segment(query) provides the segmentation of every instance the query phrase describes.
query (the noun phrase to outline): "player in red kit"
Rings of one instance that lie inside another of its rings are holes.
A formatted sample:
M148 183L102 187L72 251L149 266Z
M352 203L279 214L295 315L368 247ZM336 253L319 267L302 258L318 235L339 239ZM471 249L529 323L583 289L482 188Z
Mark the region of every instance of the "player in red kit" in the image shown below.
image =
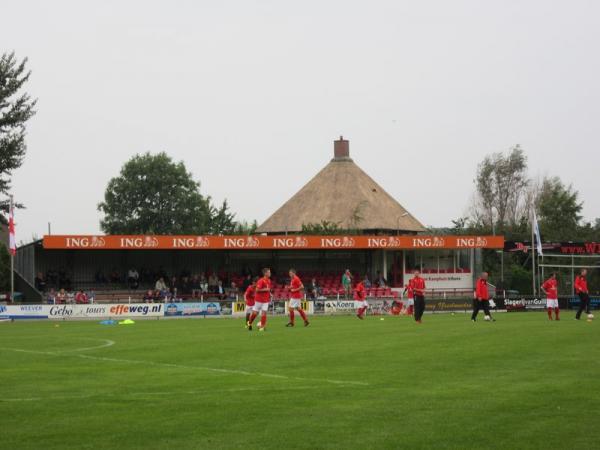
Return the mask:
M556 277L556 273L552 273L551 277L547 280L541 285L541 290L546 294L547 300L547 311L549 320L552 320L552 312L554 309L555 315L555 320L560 320L559 315L558 292L558 283Z
M251 285L249 285L245 292L244 297L246 308L245 312L246 316L245 324L247 329L248 324L255 302L255 298L256 284L259 277L255 277L253 280Z
M248 327L249 331L252 331L252 325L259 312L261 316L259 327L259 331L264 331L266 325L268 308L271 297L271 279L270 281L271 272L269 268L264 268L262 272L264 276L258 280L256 284L255 297L255 303L248 322Z
M420 271L415 269L414 273L414 277L410 281L409 285L412 287L414 299L414 314L415 322L419 324L422 323L422 317L426 308L425 303L425 291L426 287L424 279L420 277Z
M411 279L407 285L406 285L403 293L407 294L406 306L406 310L405 314L408 315L412 316L414 311L414 295L412 283Z
M576 294L579 296L580 301L580 305L575 318L579 320L582 313L585 309L587 316L588 314L588 319L594 318L590 311L590 306L589 291L586 277L587 273L587 269L582 269L579 275L576 277L574 286Z
M477 280L475 289L474 294L473 311L471 319L475 323L477 316L480 309L484 309L485 320L490 321L496 321L492 317L490 311L490 298L488 286L488 272L483 272L478 280Z
M358 310L357 311L357 317L362 320L364 320L364 314L368 307L368 303L366 300L366 291L363 280L357 284L355 289L355 293Z
M295 323L295 311L297 311L303 319L305 327L309 325L305 311L301 308L301 302L303 295L304 285L296 273L295 269L291 268L289 271L290 281L290 298L288 310L289 310L290 322L285 326L289 327L293 327Z

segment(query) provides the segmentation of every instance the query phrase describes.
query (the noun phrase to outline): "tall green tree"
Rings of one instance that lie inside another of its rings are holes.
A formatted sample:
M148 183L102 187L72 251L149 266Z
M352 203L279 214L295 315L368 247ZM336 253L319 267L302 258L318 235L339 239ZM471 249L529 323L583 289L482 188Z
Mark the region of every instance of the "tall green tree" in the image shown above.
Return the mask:
M0 292L7 291L10 289L10 256L6 246L0 243Z
M10 184L13 171L21 166L26 152L26 144L25 140L26 134L25 124L35 113L36 100L32 99L22 88L29 79L31 72L26 69L27 58L18 61L13 51L12 53L5 53L0 56L0 211L8 213L9 203L8 194L11 186Z
M526 209L525 202L529 179L527 173L527 158L521 147L517 145L506 154L496 153L486 156L478 167L475 181L476 187L475 202L472 209L472 219L476 224L501 233L507 229L516 225L520 222Z
M235 215L230 212L227 200L224 200L222 204L219 208L211 207L211 217L210 234L219 234L226 235L235 233L237 225L234 219Z
M119 175L108 182L103 201L97 207L104 215L100 222L102 230L108 234L203 234L227 232L233 226L233 215L228 210L228 206L226 202L219 208L212 207L210 197L201 196L199 189L200 184L193 179L192 174L187 171L183 162L176 163L165 153L152 154L148 153L142 155L136 155L124 164Z
M543 180L537 199L537 212L539 217L541 234L544 240L576 240L579 233L579 226L582 218L581 213L584 204L578 200L579 193L575 191L571 185L566 186L559 177L548 177Z

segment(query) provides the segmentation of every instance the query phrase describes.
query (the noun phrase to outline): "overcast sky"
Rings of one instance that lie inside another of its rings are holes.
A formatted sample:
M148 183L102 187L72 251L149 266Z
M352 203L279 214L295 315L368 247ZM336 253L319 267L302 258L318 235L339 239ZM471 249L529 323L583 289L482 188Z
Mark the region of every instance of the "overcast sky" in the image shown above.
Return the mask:
M17 212L18 241L45 234L50 221L53 234L98 234L100 214L96 209L109 179L117 175L123 163L136 153L165 151L184 164L201 183L201 191L219 202L226 198L239 219L263 221L333 157L333 140L341 135L349 139L352 158L425 225L444 226L464 213L471 198L476 167L485 155L521 144L528 156L532 176L557 175L581 192L586 220L600 216L598 177L600 162L600 1L505 0L501 1L273 1L0 1L0 52L15 50L19 58L28 57L32 75L27 90L38 99L37 114L28 125L28 151L24 165L14 173L14 195L28 209Z

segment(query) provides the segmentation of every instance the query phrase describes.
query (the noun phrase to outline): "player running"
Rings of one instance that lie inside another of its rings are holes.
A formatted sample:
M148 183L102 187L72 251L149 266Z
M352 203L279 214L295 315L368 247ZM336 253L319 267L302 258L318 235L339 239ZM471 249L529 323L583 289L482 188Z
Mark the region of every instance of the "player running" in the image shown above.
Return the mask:
M546 294L547 302L547 309L548 319L552 321L552 312L554 309L555 316L555 320L560 320L559 315L558 290L558 285L556 277L556 273L552 273L549 279L544 282L541 286L541 290Z
M252 332L252 324L260 311L261 316L260 323L258 327L258 331L264 331L267 320L267 313L271 295L271 279L270 281L271 272L269 268L264 268L262 272L264 276L258 280L256 284L255 303L250 317L248 323L248 330Z
M255 294L258 277L255 277L250 285L249 285L244 294L244 298L246 306L245 313L246 316L245 325L247 329L249 325L248 325L250 318L255 302Z
M364 314L369 306L366 300L366 290L363 281L360 281L357 285L355 289L356 300L358 308L357 313L357 317L362 320L364 320Z
M291 292L288 310L289 310L290 321L285 327L294 327L295 321L295 310L298 311L304 322L305 327L309 325L305 311L301 308L302 291L304 290L304 286L302 282L296 273L295 269L291 268L289 271L289 275L291 280L290 285L290 292Z

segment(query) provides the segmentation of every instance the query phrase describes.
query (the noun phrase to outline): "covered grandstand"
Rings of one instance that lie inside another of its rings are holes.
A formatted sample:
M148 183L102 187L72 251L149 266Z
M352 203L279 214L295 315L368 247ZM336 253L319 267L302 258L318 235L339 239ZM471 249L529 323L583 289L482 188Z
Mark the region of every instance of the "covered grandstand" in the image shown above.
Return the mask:
M393 298L411 276L414 269L422 270L431 293L467 291L472 288L482 248L503 248L504 240L498 236L427 236L425 227L358 166L350 158L348 141L341 138L334 142L334 158L294 196L271 215L258 229L258 234L253 236L108 236L91 235L49 236L17 249L16 268L21 282L33 287L32 296L41 298L40 285L35 281L38 275L45 279L43 290L60 288L94 290L98 299L141 298L145 289L152 288L158 277L196 283L195 277L215 275L222 281L225 289L231 289L232 282L239 288L248 274L258 274L262 266L272 267L275 278L275 298L286 298L287 270L292 266L298 270L306 285L315 277L323 296L338 296L341 288L341 274L346 269L352 270L355 282L367 277L372 283L371 296ZM325 222L337 224L347 234L331 236L309 236L301 234L304 225ZM134 268L140 275L138 287L133 290L127 281L127 272ZM198 289L186 287L179 291L185 296L195 297Z

